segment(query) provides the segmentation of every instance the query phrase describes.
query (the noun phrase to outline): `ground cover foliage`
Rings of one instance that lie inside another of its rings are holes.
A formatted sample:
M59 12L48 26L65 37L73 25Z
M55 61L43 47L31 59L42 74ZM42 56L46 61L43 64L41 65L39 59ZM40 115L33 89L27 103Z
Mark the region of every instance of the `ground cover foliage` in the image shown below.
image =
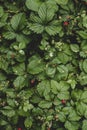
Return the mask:
M0 129L3 130L87 130L87 0L0 0Z

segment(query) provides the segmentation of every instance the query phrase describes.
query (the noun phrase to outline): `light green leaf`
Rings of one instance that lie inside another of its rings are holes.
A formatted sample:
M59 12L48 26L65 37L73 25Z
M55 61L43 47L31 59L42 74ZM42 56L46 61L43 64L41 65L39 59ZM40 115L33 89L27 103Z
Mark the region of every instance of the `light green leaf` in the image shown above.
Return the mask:
M27 117L24 122L25 126L25 127L30 128L31 128L33 121L31 117Z
M44 108L50 108L52 106L52 102L47 101L43 100L44 101L40 101L39 106L39 107Z
M77 53L78 51L79 53L79 46L76 44L71 44L70 47L72 51Z

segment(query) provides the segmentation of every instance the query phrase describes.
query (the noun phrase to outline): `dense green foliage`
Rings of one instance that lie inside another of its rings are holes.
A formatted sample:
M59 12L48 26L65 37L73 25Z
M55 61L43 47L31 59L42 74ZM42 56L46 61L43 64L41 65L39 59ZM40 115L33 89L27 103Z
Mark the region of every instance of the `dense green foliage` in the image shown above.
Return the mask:
M87 0L0 0L0 129L3 130L66 130L87 130Z

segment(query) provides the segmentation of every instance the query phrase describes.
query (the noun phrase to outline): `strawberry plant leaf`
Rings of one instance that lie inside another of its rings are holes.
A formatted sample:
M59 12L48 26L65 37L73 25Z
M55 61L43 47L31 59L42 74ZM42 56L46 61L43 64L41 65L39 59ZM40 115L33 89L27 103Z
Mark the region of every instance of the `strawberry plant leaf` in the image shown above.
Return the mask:
M39 0L26 0L26 4L27 8L33 11L38 11L39 8L42 2Z
M76 122L74 122L66 121L65 126L66 129L69 130L78 130L79 128L79 124Z
M82 130L86 130L87 126L87 120L85 120L83 121Z
M52 103L48 101L47 101L43 100L45 101L40 101L39 106L39 107L44 108L50 108L52 105Z
M33 56L28 60L31 61L28 65L28 72L31 74L37 74L43 71L45 66L44 65L44 64L40 57L36 56Z
M11 20L11 24L12 28L16 31L17 29L22 30L25 26L26 22L26 18L24 14L25 13L20 13L15 15L14 15Z
M87 73L87 59L83 61L83 68L86 73Z
M2 17L4 13L3 7L1 5L0 7L0 17Z

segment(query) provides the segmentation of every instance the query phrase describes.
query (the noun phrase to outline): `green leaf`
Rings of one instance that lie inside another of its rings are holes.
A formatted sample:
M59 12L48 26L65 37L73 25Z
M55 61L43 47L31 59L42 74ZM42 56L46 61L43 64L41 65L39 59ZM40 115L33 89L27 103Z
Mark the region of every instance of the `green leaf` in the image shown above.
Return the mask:
M82 130L87 130L87 120L83 120Z
M6 130L12 130L12 126L11 125L7 125L6 128Z
M11 40L16 38L16 34L13 32L9 32L11 31L3 33L3 37L8 40Z
M38 84L37 89L37 90L41 97L44 96L46 100L47 98L48 100L48 98L50 91L51 87L50 89L50 85L49 81L46 80L42 81L42 82Z
M79 53L79 46L76 44L71 44L70 47L72 51L77 53L78 51Z
M77 89L75 90L73 90L71 94L71 96L74 100L79 101L81 97L82 93L82 91Z
M68 91L62 91L58 93L57 97L61 100L63 99L68 100L70 96Z
M20 64L14 66L13 68L13 72L17 75L23 75L25 72L25 64L24 63L20 63Z
M25 127L30 128L31 128L31 127L33 123L33 121L31 117L27 117L24 122L25 126Z
M66 129L69 130L78 130L80 125L78 122L72 122L66 121L65 126Z
M37 56L33 56L28 60L30 61L28 65L28 72L31 74L37 74L43 71L44 71L44 64L41 58Z
M57 96L60 100L64 99L68 100L66 99L70 99L68 98L70 97L68 89L70 88L70 85L67 83L63 81L62 81L59 83L58 90L59 91Z
M27 111L33 109L33 105L28 102L30 101L26 100L24 103L23 108L23 109L26 113Z
M86 73L87 73L87 60L86 58L83 62L83 68Z
M43 22L47 22L53 19L54 14L55 16L55 12L57 9L57 5L53 2L46 2L42 4L41 3L40 9L39 7L38 14L39 16ZM50 6L49 7L49 5L50 5Z
M42 2L39 0L26 0L26 4L27 8L33 11L38 11L39 8Z
M83 103L87 103L87 90L83 92L81 96L81 100Z
M1 5L0 7L0 17L2 17L4 13L3 7Z
M19 44L19 48L20 50L25 48L26 46L25 42L20 42Z
M79 121L81 117L77 114L75 110L72 110L69 115L68 118L70 121Z
M86 104L82 102L79 102L76 104L76 108L77 112L80 116L84 116L87 108L87 105Z
M17 30L22 30L25 26L26 22L26 18L24 13L21 13L14 15L11 20L11 24L12 28L16 31Z
M26 82L25 84L25 80L24 76L18 76L14 81L13 83L16 89L21 89L25 86Z
M86 16L84 17L83 18L83 26L87 28L87 16Z
M57 56L61 63L65 64L69 61L70 62L71 61L71 57L66 54L63 52L59 52L58 55L59 56Z
M62 28L61 27L59 24L60 23L56 20L55 20L51 22L45 27L45 31L50 35L55 35L60 32Z
M0 81L6 80L6 76L2 73L0 71Z
M60 5L66 5L68 2L68 0L54 0Z
M3 126L8 124L8 122L2 119L0 119L0 126Z
M83 39L87 39L87 33L84 31L81 31L77 32Z
M81 85L86 85L87 83L87 74L82 72L78 78Z
M44 108L50 108L52 106L52 102L47 101L43 100L45 101L40 101L39 106L39 107Z
M6 68L8 68L9 62L6 62L5 58L2 58L1 56L0 61L0 69L5 70L5 71L9 69Z
M70 79L66 82L70 84L72 89L75 89L77 83L76 80L72 79Z
M63 73L67 75L68 73L68 68L67 67L63 65L59 65L57 68L57 70L61 73Z
M4 109L0 111L4 114L2 115L4 115L11 118L12 117L15 115L15 111L13 110L14 109L9 106L5 106L7 107L4 107Z
M58 117L59 121L64 122L65 122L66 118L66 114L65 116L64 112L59 112Z
M42 24L36 23L30 23L28 26L30 29L31 30L38 34L43 32L44 30L44 26L40 25Z
M48 76L50 77L53 78L56 72L56 68L47 67L46 70L47 77Z
M16 37L17 42L22 42L26 44L30 43L30 38L22 34L17 34Z
M58 87L59 85L57 81L53 80L51 80L51 90L54 94L58 94Z

